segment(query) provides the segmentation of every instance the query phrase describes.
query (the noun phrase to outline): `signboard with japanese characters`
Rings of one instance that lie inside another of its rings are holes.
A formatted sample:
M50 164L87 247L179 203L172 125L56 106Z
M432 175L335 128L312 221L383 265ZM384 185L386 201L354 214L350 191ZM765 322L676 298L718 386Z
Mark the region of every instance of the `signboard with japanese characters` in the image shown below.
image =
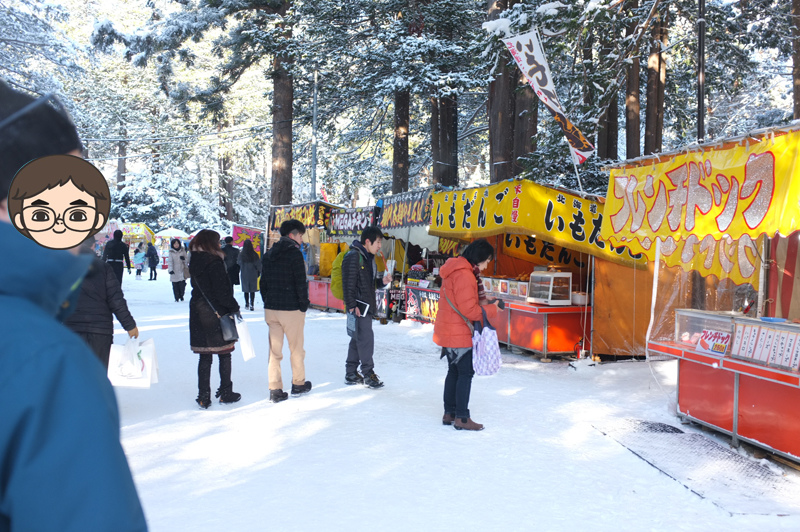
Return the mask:
M277 231L285 220L296 219L305 224L307 228L316 227L322 228L326 226L329 219L331 208L335 206L322 202L313 202L304 204L284 206L275 206L271 207L270 225L269 226L270 230Z
M738 284L756 281L760 265L757 239L762 235L789 234L795 231L800 223L800 131L791 131L724 145L710 149L697 149L676 155L611 169L606 208L607 217L601 231L602 237L611 243L630 246L634 252L641 252L651 259L655 256L655 239L661 240L660 253L668 263L731 279Z
M425 323L434 323L438 312L439 298L440 294L439 291L407 287L406 290L406 318Z
M375 223L375 207L359 207L357 208L340 208L332 209L331 214L331 219L329 232L333 235L340 235L359 236L364 228Z
M378 225L384 230L405 227L422 226L427 225L430 221L431 190L422 190L388 196L382 199L383 204Z
M698 339L696 348L698 352L719 356L723 356L726 354L731 338L731 333L704 329L699 339Z
M571 250L626 264L644 264L645 260L641 255L633 255L625 248L614 248L600 238L600 232L603 221L603 207L601 203L524 180L510 180L485 187L434 193L431 223L429 233L436 236L455 238L474 238L506 233L525 236L527 247L537 248L532 242L546 242L555 247Z
M258 228L236 224L232 224L232 230L233 246L242 247L245 240L251 240L255 251L260 255L261 251L263 231Z

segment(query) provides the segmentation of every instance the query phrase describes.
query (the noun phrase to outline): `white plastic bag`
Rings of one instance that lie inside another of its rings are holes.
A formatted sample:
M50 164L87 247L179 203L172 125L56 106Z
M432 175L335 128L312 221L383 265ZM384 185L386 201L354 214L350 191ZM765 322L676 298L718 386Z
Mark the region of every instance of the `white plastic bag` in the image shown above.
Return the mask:
M237 324L237 328L239 335L239 345L241 349L244 361L248 361L256 356L252 340L247 323L243 319Z
M153 340L149 339L140 343L137 339L131 338L123 345L112 343L107 374L112 386L121 387L149 388L152 383L158 383L158 364Z

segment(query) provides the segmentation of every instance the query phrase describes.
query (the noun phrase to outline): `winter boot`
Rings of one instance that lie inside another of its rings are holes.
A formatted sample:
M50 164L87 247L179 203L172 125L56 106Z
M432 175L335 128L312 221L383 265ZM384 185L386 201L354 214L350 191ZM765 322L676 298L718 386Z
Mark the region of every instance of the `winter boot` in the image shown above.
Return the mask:
M242 398L240 394L233 392L231 378L231 354L219 354L219 361L220 385L215 396L220 399L220 403L233 403L238 401Z
M232 383L225 388L220 387L216 393L216 397L219 398L219 403L226 404L238 402L241 398L241 394L232 391Z
M364 376L364 384L368 387L373 389L377 389L383 387L384 383L380 381L379 377L372 370L370 373Z
M280 389L275 390L270 390L270 402L277 403L283 401L287 399L289 394Z
M470 418L456 418L454 424L454 428L457 430L462 430L479 431L484 429L484 425L476 423Z
M450 413L445 413L443 416L442 421L443 425L449 425L447 426L453 425L453 424L455 420L455 415Z
M298 385L292 384L291 394L294 396L298 396L302 394L307 393L312 389L312 385L310 381L305 381L304 385Z
M347 385L364 384L364 377L357 372L353 373L349 373L345 375L345 384Z
M211 405L210 394L210 375L212 360L212 356L209 354L201 354L199 358L198 369L198 396L196 400L198 404L202 408L206 409Z
M210 392L203 393L201 392L196 399L197 404L204 409L208 409L211 404L210 396Z

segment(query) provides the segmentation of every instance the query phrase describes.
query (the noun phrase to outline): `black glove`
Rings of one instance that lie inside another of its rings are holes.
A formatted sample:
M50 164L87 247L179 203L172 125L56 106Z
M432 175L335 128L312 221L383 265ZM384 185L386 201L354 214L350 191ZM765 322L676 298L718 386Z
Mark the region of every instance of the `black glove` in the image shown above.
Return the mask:
M504 310L505 308L505 301L501 299L496 299L489 302L493 304L496 303L499 309Z
M172 271L167 272L171 275L175 273Z
M242 321L243 319L240 311L238 309L235 314L236 317L238 321Z

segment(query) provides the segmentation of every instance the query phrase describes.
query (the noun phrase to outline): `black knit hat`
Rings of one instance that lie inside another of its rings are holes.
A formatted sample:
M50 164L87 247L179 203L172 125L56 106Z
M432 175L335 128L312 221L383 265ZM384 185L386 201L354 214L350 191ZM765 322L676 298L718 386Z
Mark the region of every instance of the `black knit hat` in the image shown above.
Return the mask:
M75 150L81 150L82 146L76 129L67 113L54 96L47 96L37 99L13 89L0 79L0 202L7 197L12 180L18 171L26 164L34 159L50 155L65 154Z

